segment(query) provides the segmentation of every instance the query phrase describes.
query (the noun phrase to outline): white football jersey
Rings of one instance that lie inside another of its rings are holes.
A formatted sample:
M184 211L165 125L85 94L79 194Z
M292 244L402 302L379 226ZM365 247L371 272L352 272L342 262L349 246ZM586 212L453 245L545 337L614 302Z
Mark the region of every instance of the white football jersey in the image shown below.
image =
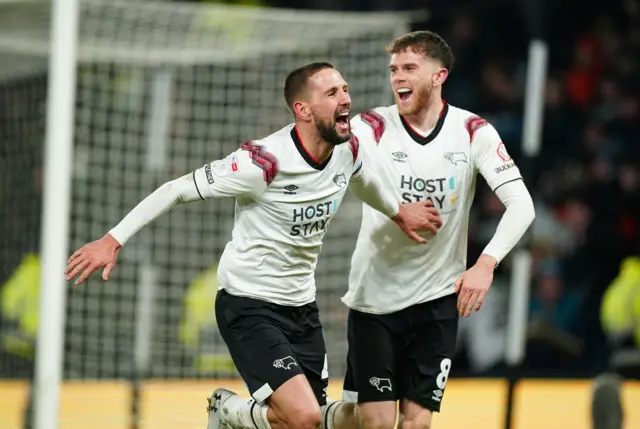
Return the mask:
M519 170L509 155L496 130L486 121L471 113L445 103L439 119L433 130L426 137L413 129L399 114L396 106L383 107L361 113L352 122L352 129L360 144L360 151L369 171L374 168L402 204L430 199L439 211L443 224L436 236L427 231L422 235L429 240L428 244L416 243L405 236L393 222L364 204L361 228L352 260L348 291L342 301L351 308L368 313L385 314L454 293L456 280L466 268L469 212L474 198L477 172L481 174L493 190L509 182L522 179Z
M227 196L236 198L235 218L231 241L226 245L219 263L218 274L219 287L234 295L264 300L281 305L298 306L314 301L316 292L314 274L317 260L328 225L339 207L351 180L361 180L362 167L357 140L336 146L330 158L320 164L306 152L294 125L291 124L264 139L243 144L240 149L221 160L207 164L193 173L193 180L202 199Z

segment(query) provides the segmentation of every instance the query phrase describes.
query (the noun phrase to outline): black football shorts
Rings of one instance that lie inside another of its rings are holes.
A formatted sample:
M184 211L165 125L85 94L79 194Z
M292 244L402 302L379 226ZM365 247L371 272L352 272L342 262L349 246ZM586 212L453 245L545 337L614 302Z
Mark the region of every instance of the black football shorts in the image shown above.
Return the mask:
M439 412L450 370L456 344L458 322L457 303L457 294L452 294L442 298L412 306L394 313L381 315L364 313L350 309L348 319L348 344L347 371L344 383L343 400L361 403L383 401L394 401L406 398L434 412Z
M326 390L328 383L327 359L322 327L316 302L297 307L283 306L255 299L235 296L221 289L217 295L215 306L217 323L222 337L226 343L232 359L254 399L259 402L263 402L284 383L298 374L304 374L309 382L320 405L326 405Z

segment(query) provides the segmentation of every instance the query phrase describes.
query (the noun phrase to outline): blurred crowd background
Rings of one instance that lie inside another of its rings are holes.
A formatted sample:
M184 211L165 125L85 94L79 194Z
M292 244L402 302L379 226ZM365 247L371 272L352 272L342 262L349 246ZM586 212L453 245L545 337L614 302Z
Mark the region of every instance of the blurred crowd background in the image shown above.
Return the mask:
M545 92L543 147L535 163L527 163L520 151L529 35L522 2L494 0L475 1L435 0L431 1L371 0L346 1L335 0L250 0L231 3L278 7L344 10L429 10L429 18L413 27L439 32L451 46L456 57L455 68L444 88L446 101L485 117L498 129L514 158L520 162L535 200L537 215L532 231L534 269L529 310L529 323L525 371L532 376L590 377L609 369L616 352L636 348L640 337L640 303L640 276L640 138L640 3L635 0L572 0L546 2L543 31L550 48L548 81ZM453 366L453 376L502 376L510 268L508 262L500 267L484 310L461 324L459 353ZM469 263L474 261L491 238L504 207L480 179L471 224ZM26 252L37 250L37 240L27 243L20 246L1 263L0 285L7 285ZM1 375L25 373L10 365L30 366L29 359L9 357L6 353L0 360ZM38 225L39 200L33 197L33 204L25 206L25 215L37 218L30 225ZM5 245L20 232L5 224L2 231ZM0 114L9 115L7 105L0 103ZM10 325L9 314L3 314L5 328ZM39 178L28 177L30 189ZM608 316L602 305L610 298ZM5 215L12 209L0 207ZM34 136L32 144L41 144Z
M609 368L613 353L629 344L610 335L619 331L604 322L609 319L601 311L604 294L616 279L636 269L628 299L632 301L640 289L634 257L640 256L640 79L640 3L633 1L564 1L554 5L547 2L544 32L550 47L550 54L541 152L533 165L525 165L528 176L528 185L534 196L537 216L533 226L534 273L531 290L528 339L525 369L529 375L590 376ZM457 11L437 20L438 8L432 7L435 17L426 27L441 32L451 45L458 61L444 93L450 102L483 115L499 130L514 157L526 162L518 151L522 132L523 102L528 38L525 25L512 5L501 3L493 8ZM498 301L481 329L469 326L465 357L471 371L494 373L501 368L500 342L505 309L509 270L506 266L497 276L494 298ZM494 232L503 206L486 186L481 186L474 207L469 261L474 261ZM626 308L610 304L611 311L623 317ZM498 335L496 339L483 340L492 330ZM634 322L637 329L640 320L637 313ZM620 269L627 260L626 273Z

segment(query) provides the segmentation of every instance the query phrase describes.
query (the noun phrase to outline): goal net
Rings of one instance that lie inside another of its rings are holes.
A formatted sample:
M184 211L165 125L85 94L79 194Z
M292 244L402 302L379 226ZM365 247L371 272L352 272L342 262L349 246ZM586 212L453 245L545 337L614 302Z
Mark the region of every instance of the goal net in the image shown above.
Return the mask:
M283 80L290 70L308 61L325 60L334 63L351 85L354 111L392 102L387 83L387 57L384 47L392 38L407 30L407 16L388 13L337 13L230 7L221 5L81 0L72 190L70 251L100 237L160 184L187 173L236 149L241 142L265 136L291 121L282 97ZM214 305L217 263L232 229L234 201L218 200L179 206L132 239L121 252L119 264L107 285L96 276L81 288L69 287L67 300L64 372L66 379L128 378L141 369L148 378L236 377L215 323ZM50 8L49 1L1 2L0 7L0 138L3 158L0 168L0 216L12 217L14 223L1 222L11 239L0 239L1 272L7 277L19 267L25 253L36 251L40 225L38 175L42 162ZM346 312L339 299L346 289L348 269L360 218L360 204L349 197L330 227L317 270L318 299L326 334L331 375L341 377L344 372Z

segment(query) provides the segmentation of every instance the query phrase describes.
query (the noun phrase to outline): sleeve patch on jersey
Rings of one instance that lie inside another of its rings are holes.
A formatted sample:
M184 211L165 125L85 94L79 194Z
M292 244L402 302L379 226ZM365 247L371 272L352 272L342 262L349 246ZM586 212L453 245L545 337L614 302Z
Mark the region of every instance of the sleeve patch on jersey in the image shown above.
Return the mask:
M505 144L501 141L497 149L497 153L504 163L508 162L512 160L511 156L508 153Z
M488 121L478 116L470 116L466 121L465 125L466 129L469 134L470 138L470 143L472 143L475 135L476 131L482 127L488 124Z
M212 165L212 170L214 175L218 177L224 177L230 175L238 170L237 156L234 153L231 157L221 160L215 161Z
M352 153L354 163L355 163L358 157L359 149L359 142L358 138L354 135L352 135L352 137L349 142L349 146Z
M279 170L278 163L276 157L261 146L249 141L242 144L240 148L249 152L249 156L252 160L253 164L257 166L263 170L263 177L265 182L269 184L274 180Z
M385 130L385 123L384 119L381 115L374 111L370 110L366 110L360 114L362 120L368 124L372 129L373 134L375 142L379 143Z

